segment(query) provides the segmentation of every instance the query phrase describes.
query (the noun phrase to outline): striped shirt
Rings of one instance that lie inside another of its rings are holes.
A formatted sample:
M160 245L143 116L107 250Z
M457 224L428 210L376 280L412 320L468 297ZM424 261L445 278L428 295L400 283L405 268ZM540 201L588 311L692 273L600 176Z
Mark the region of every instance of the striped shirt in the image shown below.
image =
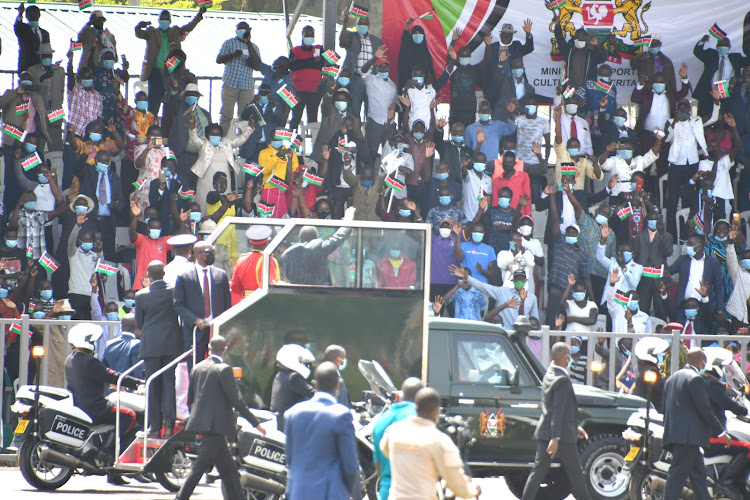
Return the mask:
M566 243L564 236L561 235L553 244L553 263L550 270L549 279L550 284L558 286L564 289L568 286L568 274L574 274L577 280L589 278L589 269L587 256L581 248L575 245L570 245Z
M97 119L102 115L103 107L103 98L100 93L94 90L87 90L76 81L73 89L68 92L68 107L69 113L67 121L75 126L75 133L79 136L84 136L88 124Z
M253 70L246 62L249 53L248 48L246 43L235 36L225 41L220 49L219 56L225 56L233 53L238 50L244 51L242 55L231 59L224 64L223 83L232 88L243 90L253 89ZM254 52L259 55L259 49L256 44L252 43Z

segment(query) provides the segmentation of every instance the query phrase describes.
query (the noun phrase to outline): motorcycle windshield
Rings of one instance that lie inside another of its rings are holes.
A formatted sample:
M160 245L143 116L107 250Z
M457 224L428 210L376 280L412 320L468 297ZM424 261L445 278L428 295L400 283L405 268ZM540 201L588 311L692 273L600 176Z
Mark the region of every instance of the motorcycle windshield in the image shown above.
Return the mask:
M358 366L360 372L369 384L372 391L379 396L386 399L397 390L390 378L380 364L376 361L360 360Z

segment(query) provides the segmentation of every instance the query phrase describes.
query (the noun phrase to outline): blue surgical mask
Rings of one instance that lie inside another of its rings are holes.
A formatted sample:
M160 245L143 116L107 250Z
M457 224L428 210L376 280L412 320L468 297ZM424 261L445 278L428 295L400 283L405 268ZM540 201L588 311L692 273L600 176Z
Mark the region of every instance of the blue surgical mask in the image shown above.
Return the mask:
M689 245L686 249L686 254L691 258L695 256L696 252L695 248L690 246Z
M568 236L566 236L565 239L566 243L572 245L577 243L578 241L578 237Z
M97 172L102 173L107 173L108 171L109 165L105 163L97 162L96 164L96 168Z
M567 150L568 154L572 157L576 157L578 156L580 151L579 148L568 148Z
M536 105L526 105L525 107L527 115L533 115L537 113L538 106Z
M373 186L374 182L373 178L369 180L360 180L362 186L368 188Z
M649 229L653 231L657 230L658 221L656 220L648 220L647 223Z
M389 77L389 72L378 72L377 75L380 78L384 80L387 80Z
M44 289L46 290L40 290L40 298L45 301L49 301L52 297L52 290Z
M514 252L516 251L516 245L514 241L510 241L509 244L509 251Z
M172 20L160 20L158 21L160 30L165 31L170 27L171 21Z
M258 101L261 106L265 106L269 103L269 99L268 96L260 96Z
M346 101L334 101L334 105L337 111L342 112L343 112L347 109L348 105Z
M34 87L33 86L33 82L29 80L21 80L20 83L22 85L28 88Z
M39 23L37 22L39 21L29 21L28 23L31 28L38 28Z
M79 81L81 82L82 87L86 88L90 88L93 84L93 79L83 79Z
M399 209L399 215L402 217L406 218L411 216L412 215L412 211L409 209Z
M193 106L192 105L197 103L198 100L198 96L186 96L184 99L186 104L189 106Z
M369 30L369 26L367 25L360 25L358 24L356 28L358 34L363 35L368 34Z
M576 345L572 345L571 347L570 345L570 351L572 355L578 354L580 351L580 346Z
M195 222L199 222L202 218L202 213L200 212L193 212L191 211L189 215L189 220Z
M620 149L622 150L617 150L617 155L624 160L631 160L633 157L633 151L628 149Z
M57 319L61 320L65 320L68 321L72 319L72 316L70 315L59 315L58 314Z
M27 201L29 202L25 202L23 206L26 211L34 211L36 207L36 201Z
M744 269L749 270L750 270L750 259L742 259L740 262L741 265ZM6 243L7 245L7 241L6 239Z
M623 257L625 262L627 263L631 262L633 255L634 254L630 251L623 251Z
M401 254L401 253L400 249L391 249L389 252L390 257L394 259L396 259L400 258Z
M640 301L631 299L628 304L628 309L632 311L637 311L639 308L639 302Z
M665 90L665 83L654 83L652 86L653 91L656 93L660 94L664 92Z
M586 299L586 292L584 291L580 291L578 292L572 292L573 299L576 301L580 302Z
M136 109L140 111L146 111L148 107L148 101L136 101Z
M242 39L243 39L247 30L245 29L236 29L235 33L236 33L237 38Z
M415 44L421 44L424 40L424 36L426 35L419 33L415 33L417 34L412 34L412 39Z
M93 249L94 245L94 243L92 242L82 242L81 245L81 249L85 252L89 252Z
M471 58L469 57L459 57L458 59L459 65L464 66L469 65L471 60Z
M24 146L25 150L30 153L37 151L37 145L35 144L29 143L25 143Z
M164 170L163 172L166 178L167 179L171 179L173 176L172 172L169 170Z
M219 145L221 141L221 136L217 136L211 135L212 136L208 136L208 140L211 145L215 147Z
M102 137L102 135L101 133L92 132L89 134L89 138L94 142L98 142L101 141Z
M491 116L489 113L479 113L478 115L480 123L481 122L487 122L490 120Z
M723 242L727 241L727 236L720 237L716 236L714 236L714 239L719 242Z
M339 371L343 371L347 366L347 361L345 358L340 366L339 364L339 368L338 366Z
M511 199L506 197L502 197L498 198L498 206L501 208L509 208L510 206Z
M601 214L597 214L595 218L596 222L601 225L606 224L608 221L607 217Z
M613 121L616 127L620 128L624 126L627 120L627 118L626 117L618 116L614 116Z
M562 192L563 190L563 184L561 183L559 184L558 185L558 191Z
M45 316L45 312L43 311L34 311L33 316L34 319L41 319Z
M119 312L115 311L116 312L107 312L107 320L110 321L119 321Z
M18 240L11 240L5 239L5 243L7 247L12 248L16 248L18 245Z
M413 79L414 83L418 86L422 86L424 83L424 77L413 77Z
M277 150L281 149L283 145L283 142L278 140L273 140L275 141L271 141L271 147Z
M115 62L114 60L103 60L102 63L103 68L110 70L114 68Z
M648 50L649 54L653 55L657 55L660 51L660 47L649 47Z
M43 174L38 174L38 179L39 183L43 184L47 184L49 181L47 177Z
M309 47L313 46L315 40L314 37L304 37L302 41L305 46Z
M472 232L472 241L476 243L478 243L482 242L484 237L484 233L482 232Z
M600 80L606 83L609 83L611 79L610 77L598 76L598 80Z
M128 309L132 309L134 307L135 303L135 299L125 299L124 302L124 306L128 308Z
M439 199L439 203L443 206L449 206L451 202L452 198L451 196L440 196Z
M451 139L454 143L458 144L462 144L464 141L464 136L458 135L451 135Z
M48 58L43 58L42 57L41 62L44 67L50 67L52 63L52 58L50 57L46 57Z
M161 229L149 229L149 237L154 240L158 239L160 237L161 233Z
M88 206L84 205L80 205L74 207L77 215L83 215L87 213L88 211Z
M0 299L4 299L8 297L9 293L9 290L5 288L0 288Z
M424 139L425 134L422 132L413 132L413 137L418 141L420 141Z
M348 86L350 82L350 78L348 77L340 77L338 78L338 82L342 87L346 87ZM345 109L346 109L346 105L344 108ZM342 110L339 111L343 111L343 109Z
M729 52L730 51L730 47L722 46L721 47L717 47L717 51L720 56L726 56Z
M486 164L484 163L474 163L473 166L474 170L480 173L484 172L486 168Z
M687 319L695 319L697 315L697 309L685 309L684 311Z
M435 175L436 179L441 181L444 180L448 179L449 175L449 173L447 172L440 172L442 173L438 173Z
M516 69L512 69L511 72L514 78L520 78L524 73L524 69L522 68L518 68Z
M706 194L708 197L712 197L712 189L708 189L707 191L706 189Z
M635 191L637 188L637 184L636 182L632 182L631 181L630 186L631 191Z

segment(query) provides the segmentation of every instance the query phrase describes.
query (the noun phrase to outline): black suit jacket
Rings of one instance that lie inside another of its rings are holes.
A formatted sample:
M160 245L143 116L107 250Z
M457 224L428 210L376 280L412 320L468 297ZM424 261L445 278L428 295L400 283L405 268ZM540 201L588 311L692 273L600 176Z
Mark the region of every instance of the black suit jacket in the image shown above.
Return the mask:
M459 147L451 140L444 140L442 130L438 129L434 135L433 133L433 138L436 149L440 155L440 159L448 164L449 168L450 179L461 186L463 182L462 174L462 170L460 166L462 159L466 158L470 159L473 154L473 150L463 144Z
M722 275L721 266L715 258L705 255L705 261L702 279L709 284L709 303L720 304L724 304L724 287ZM679 286L675 298L674 303L679 306L684 299L690 273L691 263L693 258L686 255L681 255L674 263L667 268L668 273L673 276L679 274Z
M259 421L250 411L243 400L241 395L231 367L218 357L213 355L194 366L191 372L188 394L188 398L191 408L189 419L185 427L187 431L197 433L212 433L232 436L236 436L236 419L232 408L236 409L240 414L254 426L259 425Z
M19 73L26 70L33 65L42 63L38 52L41 43L50 43L49 33L45 30L39 27L41 33L42 41L35 35L29 24L23 22L17 18L14 27L14 31L17 38L19 47L18 68Z
M201 286L202 276L198 276L197 266L193 266L178 276L174 290L174 307L182 321L184 338L191 338L195 320L206 317L205 312L204 297ZM231 307L231 296L227 274L217 267L210 267L212 317L217 317Z
M599 125L602 137L601 146L603 150L607 145L613 142L619 142L620 138L620 133L613 121L606 118L602 113L599 120ZM634 146L633 157L641 155L639 134L632 128L626 127L627 136ZM595 154L601 155L602 151L595 151Z
M183 353L183 339L174 305L174 289L162 280L157 280L147 288L141 290L136 293L136 318L137 326L141 332L140 358L167 356Z
M573 194L576 199L581 205L583 209L583 214L587 213L590 202L589 194L583 190L574 190ZM541 198L534 204L537 211L550 211L550 196L546 196L545 198ZM552 217L547 217L547 221L545 231L545 241L548 245L555 240L552 230ZM555 192L558 216L561 214L563 205L563 192L559 191ZM559 218L557 223L560 223Z
M489 96L493 106L492 111L492 120L508 121L508 112L506 108L508 103L517 97L514 77L503 76L502 70L497 69L495 73L496 82L499 81L499 85L495 84L492 88L500 91L494 90L491 92L498 92L494 97L491 93ZM529 84L525 72L523 78L524 96L518 100L517 109L523 110L527 99L536 95L534 87Z
M663 444L666 449L670 449L670 445L675 444L708 447L710 436L716 436L723 432L723 427L712 411L707 393L707 386L706 382L690 364L672 374L667 380L665 385L664 408L664 427Z
M98 188L99 174L94 167L86 163L84 157L80 157L74 174L79 178L80 186L80 193L89 197L94 201L95 209L88 215L91 217L97 216L99 208L98 197ZM107 174L110 184L110 190L111 198L109 201L110 205L118 200L119 202L116 207L110 207L111 214L114 216L121 214L127 203L122 194L122 187L120 177L110 169Z
M718 71L719 65L719 54L714 48L705 48L705 44L699 42L695 45L693 53L704 65L704 69L693 93L694 97L699 100L698 116L706 116L710 114L713 104L713 100L710 94L712 86L712 79L714 74ZM740 75L742 69L750 63L750 59L737 52L726 55L734 70L735 77Z
M170 210L171 204L171 195L178 193L182 185L181 180L171 180L168 185L163 194L159 194L159 178L150 181L149 202L149 206L155 207L158 211L159 215L158 217L162 225L162 234L166 235L174 233L174 223L172 219ZM178 213L182 210L186 210L188 203L180 198L176 202Z
M558 437L561 444L575 444L577 440L578 417L577 416L578 408L571 380L567 373L561 368L553 365L549 367L543 379L542 390L542 400L541 404L542 414L534 435L537 440L547 441Z

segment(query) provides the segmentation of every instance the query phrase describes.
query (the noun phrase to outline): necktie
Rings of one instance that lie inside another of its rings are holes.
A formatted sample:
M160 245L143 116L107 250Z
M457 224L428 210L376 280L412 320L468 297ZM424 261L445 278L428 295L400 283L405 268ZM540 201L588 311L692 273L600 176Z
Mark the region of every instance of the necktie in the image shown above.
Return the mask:
M41 40L42 42L41 34L38 28L35 28L35 34L41 44Z
M719 69L718 67L717 77L717 81L720 81L724 79L723 77L724 73L725 64L726 56L720 56Z
M195 118L196 130L196 134L200 137L204 137L204 130L199 117L198 111L198 107L197 104L193 111Z
M104 205L108 203L106 184L104 177L105 174L100 174L99 183L98 196L100 205Z
M210 290L208 274L208 270L207 268L203 270L204 275L203 280L204 309L205 318L211 317L211 309Z
M571 120L570 134L570 138L576 138L577 140L577 126L575 121L575 117L572 117Z

